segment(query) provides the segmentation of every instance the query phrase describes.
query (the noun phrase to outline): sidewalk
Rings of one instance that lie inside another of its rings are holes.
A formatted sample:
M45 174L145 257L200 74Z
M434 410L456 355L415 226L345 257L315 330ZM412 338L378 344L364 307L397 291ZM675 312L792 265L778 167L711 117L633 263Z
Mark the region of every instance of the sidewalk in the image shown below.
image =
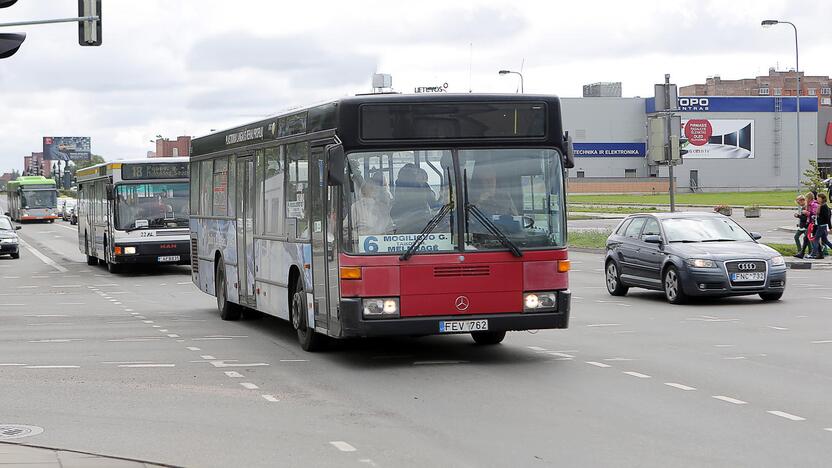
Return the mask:
M7 442L0 442L0 466L5 467L18 466L28 468L145 468L169 467L172 465L161 465L127 459L107 457L91 454L31 446Z

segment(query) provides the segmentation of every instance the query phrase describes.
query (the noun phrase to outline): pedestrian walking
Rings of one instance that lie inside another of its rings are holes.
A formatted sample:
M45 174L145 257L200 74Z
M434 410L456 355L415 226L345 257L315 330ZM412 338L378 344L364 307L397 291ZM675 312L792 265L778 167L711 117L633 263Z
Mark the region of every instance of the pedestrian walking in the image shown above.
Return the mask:
M798 209L794 216L798 220L797 225L797 231L794 237L795 244L797 248L797 253L794 257L802 259L808 250L811 254L810 242L807 236L808 219L808 215L806 212L806 197L803 195L799 195L796 199Z
M824 257L823 248L832 246L828 237L829 227L832 222L832 212L827 204L828 196L823 193L818 193L818 207L816 216L812 255L814 258L823 259Z

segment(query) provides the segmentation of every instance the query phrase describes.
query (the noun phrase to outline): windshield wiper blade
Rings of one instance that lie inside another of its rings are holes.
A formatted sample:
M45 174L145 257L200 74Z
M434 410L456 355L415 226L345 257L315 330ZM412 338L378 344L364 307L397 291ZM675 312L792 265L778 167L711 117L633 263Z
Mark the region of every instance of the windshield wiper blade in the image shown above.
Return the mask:
M412 257L419 247L444 217L448 213L453 209L453 201L451 201L441 207L440 211L427 223L418 236L403 254L398 258L402 261L405 261Z
M735 239L718 238L716 239L705 239L700 242L722 242L735 241Z
M476 219L493 235L517 257L522 257L523 255L522 251L492 222L477 206L471 203L467 203L466 208L466 213L471 213L475 219Z

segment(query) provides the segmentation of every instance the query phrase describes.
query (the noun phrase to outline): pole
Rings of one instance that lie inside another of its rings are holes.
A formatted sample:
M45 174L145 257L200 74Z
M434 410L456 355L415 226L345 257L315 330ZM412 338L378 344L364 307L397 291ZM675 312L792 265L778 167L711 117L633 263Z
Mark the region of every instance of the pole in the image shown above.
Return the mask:
M5 27L10 27L34 25L48 24L73 22L96 21L100 20L99 16L88 16L84 17L64 18L59 19L41 20L28 21L8 23L0 23L0 28Z
M665 149L665 156L668 166L668 174L669 180L668 185L670 204L670 211L675 213L675 195L674 172L674 162L672 159L672 145L671 141L672 123L672 111L667 114ZM669 109L673 109L676 107L676 103L671 103L670 82L670 74L665 74L665 85L664 89L665 93L665 101L667 104Z
M517 72L520 78L520 84L521 94L524 94L524 79L522 73Z
M801 86L800 86L798 36L797 28L793 23L789 22L789 24L794 28L795 38L796 73L797 93L796 117L797 153L797 182L798 192L801 188L801 150L800 127L800 106Z

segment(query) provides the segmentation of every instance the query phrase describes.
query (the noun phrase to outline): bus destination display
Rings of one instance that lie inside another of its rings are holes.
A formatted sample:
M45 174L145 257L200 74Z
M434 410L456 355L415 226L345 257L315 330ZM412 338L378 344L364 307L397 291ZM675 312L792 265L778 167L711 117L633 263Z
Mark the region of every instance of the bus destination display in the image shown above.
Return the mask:
M152 164L126 164L122 165L122 179L127 180L158 179L168 179L189 178L189 167L188 163L154 163Z

